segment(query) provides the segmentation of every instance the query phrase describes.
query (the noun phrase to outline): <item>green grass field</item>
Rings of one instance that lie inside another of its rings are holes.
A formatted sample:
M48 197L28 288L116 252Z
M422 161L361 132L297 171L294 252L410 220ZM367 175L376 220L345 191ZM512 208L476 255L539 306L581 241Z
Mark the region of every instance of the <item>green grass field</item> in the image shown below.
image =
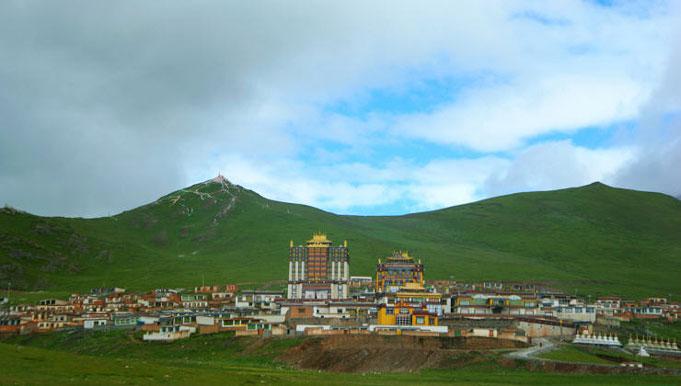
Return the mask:
M264 343L256 338L235 338L225 334L202 336L168 344L143 344L124 331L88 333L61 333L6 339L0 343L0 357L3 361L0 385L32 385L93 384L110 385L133 384L167 384L188 385L237 384L364 385L439 384L480 385L681 385L681 377L660 376L553 373L526 370L520 365L505 367L493 361L472 364L454 369L425 370L413 373L334 373L294 370L275 358L289 347L301 341L293 339L270 339Z
M572 345L565 345L555 350L538 355L541 358L559 361L582 363L614 365L618 364L619 362L614 361L601 358L593 353Z
M324 231L338 244L347 238L351 251L351 274L372 275L377 260L397 249L408 249L425 263L427 279L535 281L547 282L567 291L584 295L617 294L631 297L681 295L681 202L666 195L612 188L601 184L548 192L521 193L435 211L401 216L340 216L310 207L271 201L238 186L207 183L172 193L148 205L110 217L93 219L45 218L0 208L0 283L11 281L14 288L83 291L95 286L120 286L136 290L147 290L157 286L188 287L201 283L237 283L254 286L266 282L286 279L289 239L302 244L316 231Z

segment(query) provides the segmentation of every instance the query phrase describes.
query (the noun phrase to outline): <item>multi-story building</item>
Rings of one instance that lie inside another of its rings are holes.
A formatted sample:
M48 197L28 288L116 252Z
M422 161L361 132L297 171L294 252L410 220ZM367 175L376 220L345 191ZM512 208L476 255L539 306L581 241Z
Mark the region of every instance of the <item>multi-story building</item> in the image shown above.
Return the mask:
M655 306L647 305L643 302L639 303L634 302L632 303L624 303L622 307L624 313L631 314L632 318L645 319L662 318L664 315L662 306Z
M417 262L405 252L396 252L384 262L379 261L377 265L376 278L376 293L381 295L377 310L377 320L379 325L398 326L432 327L438 325L438 318L443 312L441 301L442 295L433 289L429 290L424 287L423 264L419 261Z
M377 320L379 325L408 326L438 326L438 314L430 311L423 305L404 302L397 302L395 303L388 303L379 305L378 309Z
M451 296L451 312L454 314L475 316L481 316L485 315L494 316L520 316L543 315L537 298L530 295L525 296L513 294L497 294L486 292L470 292Z
M596 307L593 305L586 305L584 306L569 306L565 307L563 306L555 307L550 311L544 313L548 316L553 316L561 320L566 320L584 322L588 322L593 323L596 319Z
M343 299L348 298L348 290L350 278L349 267L349 254L346 240L343 245L336 246L323 234L314 234L312 238L303 245L294 246L293 240L290 244L289 264L288 299Z
M424 286L423 265L420 260L417 262L406 252L396 252L391 256L386 258L385 261L378 260L376 274L375 289L377 293L395 293L399 291L400 287L404 286L408 283L414 283Z
M279 307L277 300L283 298L283 291L250 290L245 290L235 298L235 307L239 309L244 309L251 308L263 311L276 311Z
M443 315L443 308L441 302L442 295L434 290L429 290L417 283L407 283L402 288L391 297L394 298L396 303L411 304L425 307L427 311L439 315Z
M180 295L181 299L182 306L187 309L204 309L208 308L209 294L201 293L185 293Z
M622 301L620 297L609 296L607 297L599 297L596 301L595 305L597 313L601 315L612 316L621 313L621 307Z

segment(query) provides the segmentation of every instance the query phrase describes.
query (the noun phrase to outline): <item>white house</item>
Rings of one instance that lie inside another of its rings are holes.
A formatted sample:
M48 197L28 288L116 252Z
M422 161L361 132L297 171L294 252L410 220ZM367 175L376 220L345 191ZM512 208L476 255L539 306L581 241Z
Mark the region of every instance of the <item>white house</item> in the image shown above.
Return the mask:
M94 329L105 328L108 324L108 320L106 319L85 319L83 325L85 330L86 329Z

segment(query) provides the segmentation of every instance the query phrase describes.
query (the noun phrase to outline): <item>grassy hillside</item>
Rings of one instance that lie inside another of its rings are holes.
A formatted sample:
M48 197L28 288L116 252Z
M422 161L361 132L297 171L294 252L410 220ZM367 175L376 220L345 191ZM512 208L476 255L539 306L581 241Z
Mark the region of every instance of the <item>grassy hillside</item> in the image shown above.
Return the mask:
M251 191L216 178L167 195L150 204L110 217L90 219L40 217L8 209L0 210L0 283L13 282L13 287L82 290L93 286L114 285L144 290L156 286L189 286L202 282L232 282L256 284L286 278L289 239L302 244L314 231L324 231L338 244L347 238L351 251L351 271L353 275L371 275L377 258L386 256L396 249L407 249L425 261L427 278L453 278L459 280L522 280L549 281L564 289L584 294L617 293L631 296L681 294L681 202L667 195L612 188L598 183L579 188L547 192L521 193L430 212L388 217L339 216L310 207L268 200Z

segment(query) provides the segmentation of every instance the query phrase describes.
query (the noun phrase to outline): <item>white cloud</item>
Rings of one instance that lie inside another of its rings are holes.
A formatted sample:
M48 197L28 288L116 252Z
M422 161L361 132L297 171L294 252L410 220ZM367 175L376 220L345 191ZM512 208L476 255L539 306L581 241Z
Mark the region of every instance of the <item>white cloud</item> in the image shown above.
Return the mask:
M439 159L420 165L411 161L396 159L379 166L362 163L351 163L335 165L312 165L288 160L284 158L261 164L257 159L238 156L228 156L217 160L209 166L199 166L197 170L220 170L234 182L254 190L269 198L289 202L309 204L332 212L360 214L373 208L402 202L404 206L402 212L417 210L427 210L464 203L482 198L479 188L490 175L502 168L508 167L509 161L494 157L486 157L475 159Z
M597 181L612 183L617 172L631 162L636 155L635 150L628 148L590 149L576 146L568 141L559 141L539 144L530 147L520 152L509 166L489 176L484 188L486 195L492 196L521 191L546 190L578 186Z
M630 144L610 148L586 149L565 141L525 146L528 139L554 132L570 133L587 126L605 126L636 118L667 66L665 58L673 41L671 32L679 14L662 2L642 12L635 3L609 9L584 2L525 3L502 1L495 6L474 2L452 6L448 2L427 7L393 3L363 5L363 12L354 12L351 4L343 7L319 5L298 15L296 20L310 19L303 29L278 20L267 20L279 31L287 31L287 50L277 49L271 63L246 72L244 78L256 83L255 97L242 116L229 111L222 127L240 127L238 135L217 135L209 157L199 155L187 175L209 177L219 168L234 181L275 199L309 204L336 212L353 213L398 202L403 209L422 210L463 203L497 194L581 185L595 181L616 182L616 175L643 153ZM406 115L371 112L364 119L325 110L326 105L337 102L360 103L372 89L386 88L406 93L424 78L470 77L473 81L462 88L451 103L428 113ZM511 151L506 158L491 155L476 158L404 159L397 152L390 161L371 161L377 142L403 144L415 138L437 143L463 146L483 152ZM273 38L266 29L249 52L257 62L271 42L281 42L284 36ZM255 146L238 145L250 137Z
M678 44L669 31L681 23L673 4L643 2L604 7L588 2L529 2L499 0L492 2L341 2L295 3L206 2L195 6L178 1L138 4L10 2L0 3L0 50L7 58L0 62L0 117L0 200L42 214L95 215L137 206L176 187L213 176L217 171L268 196L342 211L406 200L414 208L432 208L484 197L488 176L498 173L494 192L560 183L525 177L525 186L504 176L535 151L537 163L556 155L534 149L523 151L527 139L556 131L571 132L585 125L604 125L636 118L642 103L661 78L670 48ZM414 84L433 79L468 79L450 103L430 113L411 115L370 112L362 119L330 111L329 106L340 102L361 104L375 89L410 91ZM414 138L472 148L484 152L513 149L511 160L491 156L468 159L448 159L448 154L401 160L399 151L376 160L372 157L392 143L407 147ZM575 162L574 174L566 173L564 184L610 174L621 154L593 158L598 174L582 166L590 152L564 148L566 162Z
M568 141L557 141L532 146L516 154L510 159L495 157L486 157L467 159L437 159L422 165L407 160L397 159L380 166L357 163L317 166L280 159L261 165L257 160L238 157L224 158L215 162L225 167L211 167L206 169L220 169L236 183L249 187L269 198L284 201L309 204L332 212L358 214L374 208L402 202L404 208L403 212L436 209L465 203L492 196L520 191L545 190L585 185L595 181L612 183L620 170L628 165L637 154L632 148L592 149L576 146Z
M432 161L422 167L411 168L409 186L405 194L414 204L411 210L429 210L461 204L477 200L485 197L481 187L489 176L508 167L510 161L495 157L484 157L473 159L442 159Z
M443 184L425 185L416 185L409 189L410 196L416 203L412 209L418 211L438 209L470 202L477 200L479 197L476 192L478 186L471 184L451 184L441 183Z
M617 184L641 190L656 191L663 192L675 196L681 195L681 128L674 139L670 142L662 144L643 150L639 157L633 162L619 170L614 180Z
M638 122L638 128L628 137L624 137L621 141L638 150L638 156L630 164L618 171L615 181L619 185L638 189L663 192L675 196L681 195L681 174L679 166L681 162L681 72L677 69L681 68L681 28L677 28L672 40L672 51L665 57L666 69L651 96L642 109Z
M607 125L635 117L639 106L646 100L647 87L625 78L610 78L604 74L592 77L563 75L520 85L505 85L471 91L449 106L430 114L420 114L404 117L398 121L397 130L409 136L425 139L431 142L465 146L480 151L501 151L516 148L529 138L553 132L569 132L585 127Z

